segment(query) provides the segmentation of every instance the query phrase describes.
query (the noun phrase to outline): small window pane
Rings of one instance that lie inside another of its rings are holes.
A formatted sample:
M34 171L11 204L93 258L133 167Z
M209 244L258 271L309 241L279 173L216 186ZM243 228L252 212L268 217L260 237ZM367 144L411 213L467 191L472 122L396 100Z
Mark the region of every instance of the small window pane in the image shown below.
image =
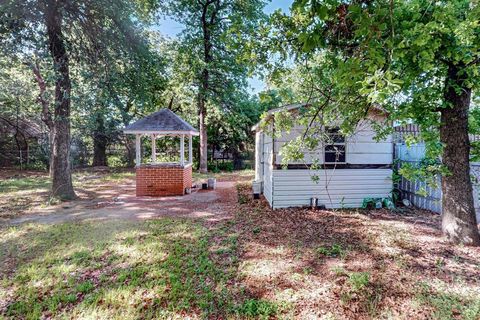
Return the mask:
M325 146L325 163L346 162L345 147L344 145L329 145Z
M340 132L340 128L336 127L334 128L326 128L326 132L328 136L329 141L327 142L334 143L343 143L345 142L345 138Z

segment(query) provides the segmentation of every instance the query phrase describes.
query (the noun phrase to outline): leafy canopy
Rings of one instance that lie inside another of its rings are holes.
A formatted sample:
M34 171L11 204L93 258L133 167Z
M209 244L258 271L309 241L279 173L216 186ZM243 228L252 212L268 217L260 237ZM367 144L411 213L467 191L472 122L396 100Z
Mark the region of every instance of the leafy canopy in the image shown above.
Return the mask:
M479 70L480 50L480 4L476 1L461 0L445 1L413 0L409 1L389 0L364 1L360 0L349 1L327 0L323 1L297 0L293 4L291 17L278 12L273 16L271 33L278 36L273 42L277 51L282 55L289 54L294 57L296 63L292 69L301 78L301 84L296 91L297 97L314 105L314 110L304 113L305 117L321 121L338 116L342 121L342 132L349 133L372 107L379 106L389 113L389 120L399 123L413 120L423 128L421 139L426 140L430 156L435 157L442 151L437 142L440 123L439 111L449 106L444 97L447 71L450 65L459 66L466 80L466 84L476 92L480 82ZM379 138L388 133L391 126L375 126ZM271 81L282 86L276 78Z

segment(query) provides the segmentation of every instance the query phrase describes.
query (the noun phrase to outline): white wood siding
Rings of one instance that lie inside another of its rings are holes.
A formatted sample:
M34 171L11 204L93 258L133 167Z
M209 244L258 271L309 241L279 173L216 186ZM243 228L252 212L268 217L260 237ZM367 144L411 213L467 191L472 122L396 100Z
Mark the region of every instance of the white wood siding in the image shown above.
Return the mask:
M375 139L376 134L369 121L364 121L358 125L357 129L354 134L346 138L346 164L393 164L393 151L392 136L388 136L383 140L377 142ZM303 134L304 130L302 127L296 126L289 132L284 132L280 138L275 139L276 164L281 164L282 158L281 149L284 144ZM313 151L305 151L303 160L295 162L290 162L290 164L311 164L314 160L318 160L320 164L324 162L324 150L321 144L318 149Z
M272 199L273 203L269 200L273 208L279 208L301 206L309 206L311 197L318 197L319 203L324 205L328 208L357 207L361 207L364 198L371 197L376 197L381 198L389 196L392 189L392 169L337 169L335 170L323 170L315 171L319 178L318 184L312 180L313 171L307 170L272 170L273 182L273 194Z
M272 184L273 174L272 176L273 169L272 165L273 157L273 145L271 137L264 133L263 133L263 144L264 142L263 149L263 192L265 197L272 207L273 191Z

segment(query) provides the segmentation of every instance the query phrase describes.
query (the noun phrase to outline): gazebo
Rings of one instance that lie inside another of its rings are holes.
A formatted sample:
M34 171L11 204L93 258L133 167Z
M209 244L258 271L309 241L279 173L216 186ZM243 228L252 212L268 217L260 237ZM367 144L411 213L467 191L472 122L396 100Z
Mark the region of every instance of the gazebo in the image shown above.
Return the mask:
M166 196L183 195L189 192L192 186L192 165L193 161L192 148L192 136L199 136L199 132L169 109L163 109L145 117L128 126L123 130L125 134L136 134L136 196ZM180 153L179 162L157 162L156 139L161 136L180 137ZM141 140L142 136L150 136L152 144L152 154L150 163L142 164L141 145ZM185 137L188 137L188 161L185 160Z

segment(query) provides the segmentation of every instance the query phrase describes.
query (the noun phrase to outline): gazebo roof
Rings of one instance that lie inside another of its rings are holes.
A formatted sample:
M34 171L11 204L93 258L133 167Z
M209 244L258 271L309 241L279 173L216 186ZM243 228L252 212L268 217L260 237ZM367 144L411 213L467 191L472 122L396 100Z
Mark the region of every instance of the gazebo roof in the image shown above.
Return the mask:
M168 109L163 109L151 114L127 126L123 131L128 134L149 134L172 135L179 135L183 134L188 135L197 135L199 134L197 130L170 110Z

